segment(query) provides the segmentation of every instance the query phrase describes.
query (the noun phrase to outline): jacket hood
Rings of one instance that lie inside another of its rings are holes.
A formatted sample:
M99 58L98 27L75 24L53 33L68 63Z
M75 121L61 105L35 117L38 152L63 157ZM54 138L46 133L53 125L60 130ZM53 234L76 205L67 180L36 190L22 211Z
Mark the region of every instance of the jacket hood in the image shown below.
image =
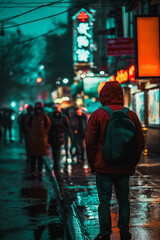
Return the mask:
M109 81L108 83L107 81L103 87L100 92L99 99L102 105L102 106L109 105L123 105L124 103L123 94L123 90L119 82L117 81Z

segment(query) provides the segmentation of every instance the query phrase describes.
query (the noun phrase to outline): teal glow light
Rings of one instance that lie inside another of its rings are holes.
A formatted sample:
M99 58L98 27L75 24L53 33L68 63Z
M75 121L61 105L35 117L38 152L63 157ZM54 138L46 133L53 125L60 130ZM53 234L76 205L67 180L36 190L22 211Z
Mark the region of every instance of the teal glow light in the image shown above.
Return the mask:
M11 120L15 120L15 116L13 114L11 117Z
M69 79L65 78L62 80L64 84L67 84L69 81Z
M42 65L39 67L41 71L42 70L44 69L44 65Z
M11 101L11 107L15 107L16 105L17 104L13 101L12 103Z

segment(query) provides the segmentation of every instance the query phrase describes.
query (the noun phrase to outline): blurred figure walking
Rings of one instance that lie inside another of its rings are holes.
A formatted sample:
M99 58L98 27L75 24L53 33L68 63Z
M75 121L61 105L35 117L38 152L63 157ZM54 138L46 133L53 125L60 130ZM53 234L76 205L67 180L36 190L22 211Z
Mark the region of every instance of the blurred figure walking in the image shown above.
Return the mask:
M67 131L69 126L69 122L68 118L64 115L62 114L61 109L58 104L53 107L53 112L51 116L50 117L51 123L51 127L48 136L49 144L51 145L52 151L52 155L54 163L53 167L54 169L58 169L59 167L60 156L61 146L64 144L65 140L65 131Z
M70 152L72 159L75 154L76 152L76 141L74 131L74 125L73 125L75 114L75 109L70 109L68 113L69 119L69 129L70 145Z
M24 138L25 144L26 153L27 157L27 161L29 162L30 158L30 156L27 151L27 142L28 134L25 124L26 120L33 115L33 111L34 109L32 105L29 105L27 108L27 113L22 113L22 115L20 114L18 118L19 128L20 134L20 138L19 140L21 143Z
M4 133L3 139L5 143L7 140L7 129L9 133L9 138L10 142L13 142L12 137L12 122L13 122L11 118L13 112L14 112L13 110L8 108L5 108L1 110L1 123L4 130L4 131L3 135Z
M80 162L84 161L84 156L85 150L84 143L85 133L87 125L87 116L79 107L76 111L73 121L74 138L76 145L76 153L72 156L76 156L77 157L77 161Z
M28 134L26 148L27 146L27 154L32 157L31 158L31 170L34 176L35 174L36 176L36 162L38 165L38 172L41 176L42 172L43 162L43 156L48 154L48 151L49 145L47 141L47 135L50 128L51 124L50 120L48 116L44 114L42 105L40 102L36 102L35 105L34 110L34 114L30 116L26 119L25 126Z
M25 122L28 117L31 116L32 112L33 114L33 106L31 105L29 105L26 110L28 111L26 112L21 112L18 117L19 131L19 142L22 142L24 138L25 142L26 142L26 138L27 132L25 126Z

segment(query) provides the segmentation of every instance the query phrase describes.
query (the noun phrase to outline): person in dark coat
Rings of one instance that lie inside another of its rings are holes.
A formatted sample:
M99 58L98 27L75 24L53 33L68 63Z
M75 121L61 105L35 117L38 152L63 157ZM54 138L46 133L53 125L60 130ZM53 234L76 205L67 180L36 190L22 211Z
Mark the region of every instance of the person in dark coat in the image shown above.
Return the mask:
M54 163L53 169L58 169L59 167L60 158L61 146L64 145L64 140L65 142L64 136L65 138L65 132L68 128L69 123L68 118L64 115L62 114L61 109L58 104L53 107L53 112L51 116L50 114L51 125L50 132L49 130L48 136L48 140L52 150L52 155Z
M27 112L25 113L21 113L18 118L19 127L20 129L19 128L20 132L20 138L19 140L21 143L24 137L25 145L26 152L27 158L27 160L29 163L30 157L28 154L27 149L27 143L28 133L26 128L25 123L28 118L32 117L34 109L32 105L28 105L27 110L26 108Z
M134 174L136 165L139 162L144 145L144 138L141 125L136 113L128 109L128 115L129 119L133 122L136 128L136 138L137 144L136 149L134 154L130 156L130 164L123 166L113 166L106 162L102 155L102 146L104 142L105 138L106 127L110 116L104 110L100 108L93 112L90 117L88 122L85 139L87 156L88 163L91 168L92 173L96 172L96 183L98 192L99 202L100 202L98 210L99 217L100 231L98 235L95 240L102 239L110 239L110 234L112 233L111 224L110 204L112 193L112 185L114 185L117 199L119 206L119 218L118 225L120 232L121 240L131 240L131 235L129 231L130 212L129 193L129 179L130 175ZM107 105L114 111L122 109L124 103L123 94L123 90L121 86L118 81L109 81L111 82L106 82L101 91L99 98L103 107Z
M73 158L76 152L76 141L74 131L74 123L73 125L76 110L74 109L70 109L68 113L69 121L69 129L70 145L70 150L71 158Z
M80 162L84 161L84 157L85 149L84 143L85 133L87 125L87 115L85 113L84 114L80 108L77 108L72 124L74 132L74 138L76 146L76 153L74 154L77 158L77 161Z
M31 158L31 170L34 175L36 174L36 162L38 162L38 172L40 176L42 173L43 160L43 156L47 155L49 146L47 139L47 135L50 128L51 124L50 120L48 116L44 114L42 105L40 102L36 102L35 105L34 110L34 114L30 116L26 119L25 126L27 133L28 134L26 148L27 146L27 154L32 157Z
M25 142L26 141L26 137L27 133L25 126L25 122L28 117L33 113L33 107L32 105L28 105L27 110L26 108L27 112L21 112L18 117L19 131L19 142L22 142L24 138Z
M11 118L13 112L9 109L7 110L2 110L1 113L1 123L4 130L4 135L3 139L5 143L7 140L7 129L9 132L9 138L10 142L13 142L12 137L12 122L13 122Z

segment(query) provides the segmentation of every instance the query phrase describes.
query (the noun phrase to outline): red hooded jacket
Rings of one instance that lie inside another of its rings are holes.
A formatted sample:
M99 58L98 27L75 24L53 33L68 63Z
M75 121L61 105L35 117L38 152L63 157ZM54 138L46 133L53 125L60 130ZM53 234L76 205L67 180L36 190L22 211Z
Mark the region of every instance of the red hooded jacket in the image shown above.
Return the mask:
M89 119L86 131L85 140L87 156L88 163L91 168L92 172L94 171L103 173L108 174L127 174L131 175L134 174L136 165L139 161L144 147L144 138L142 130L141 124L136 114L132 111L128 109L128 116L133 123L135 124L137 132L137 148L134 156L131 154L131 163L126 166L113 166L107 163L104 159L102 155L102 146L104 142L105 138L106 127L110 116L104 110L100 108L93 112ZM123 90L121 86L118 81L113 81L109 82L106 82L101 91L99 98L102 106L108 105L113 111L118 110L122 110L124 102L123 97Z

